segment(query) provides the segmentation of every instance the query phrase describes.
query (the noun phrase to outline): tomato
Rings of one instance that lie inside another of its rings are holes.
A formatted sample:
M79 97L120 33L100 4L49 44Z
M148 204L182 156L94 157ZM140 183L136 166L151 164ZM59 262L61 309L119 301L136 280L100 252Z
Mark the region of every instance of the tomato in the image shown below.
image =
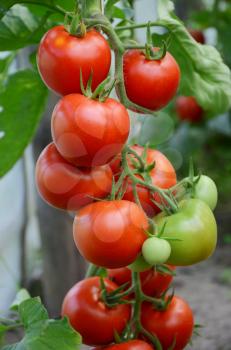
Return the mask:
M177 181L176 173L172 165L168 159L160 151L147 148L147 153L146 162L148 166L154 162L155 162L154 168L148 173L151 179L152 184L161 188L166 189L171 187L175 185ZM136 186L138 196L141 203L143 209L150 218L160 211L157 205L152 202L153 199L159 203L163 203L161 199L157 193L151 194L149 189L140 185ZM123 198L130 201L135 201L133 193L132 183L127 179L127 188ZM144 151L144 148L140 146L133 146L132 148L140 157ZM142 174L136 174L137 177L143 178ZM131 162L129 167L134 168Z
M130 126L129 116L127 111L123 105L113 99L109 98L104 102L93 100L79 94L72 94L64 97L59 101L54 110L51 124L53 140L60 154L68 161L77 166L82 166L87 167L103 165L109 162L116 155L120 152L127 140L129 132Z
M158 230L162 230L165 224L164 232L162 238L167 237L173 238L178 240L169 241L171 248L171 254L168 263L173 265L180 266L191 265L207 259L212 254L215 249L217 240L217 225L213 213L206 203L198 199L188 199L180 201L179 208L178 212L169 216L162 213L155 217L155 222L157 225Z
M136 339L132 339L134 340L131 340L117 344L113 344L105 347L103 348L97 348L93 350L98 350L102 349L107 350L154 350L153 346L142 340Z
M198 43L205 44L205 37L202 31L194 29L190 29L188 30L191 35Z
M73 328L81 334L83 338L83 343L89 345L102 345L111 343L114 339L114 334L115 330L119 335L123 330L130 318L131 312L130 306L123 304L108 308L101 298L100 277L92 277L81 281L74 285L65 296L62 307L62 316L67 316ZM107 292L113 292L118 286L113 282L106 278L104 280Z
M193 312L188 304L181 298L177 296L174 296L168 308L164 311L159 311L154 308L152 304L148 303L143 303L142 307L141 318L141 322L144 328L152 334L157 336L161 343L164 350L168 350L173 345L174 341L176 342L173 350L183 350L190 340L193 332L194 322Z
M154 267L148 270L140 273L141 283L142 289L145 294L151 296L159 297L163 292L167 290L172 281L173 277L172 275L158 272ZM128 282L131 284L131 270L125 266L124 268L114 269L107 269L108 276L111 280L115 282L116 284L121 285ZM176 270L174 266L168 265L168 269L169 267L172 271Z
M129 99L133 102L141 106L155 111L160 109L167 105L169 101L173 98L176 93L180 79L180 70L177 63L171 54L167 52L164 58L157 60L148 60L143 52L139 50L130 50L125 53L123 61L124 79L126 92Z
M191 96L181 96L177 98L176 103L176 111L179 118L184 121L189 121L193 123L197 123L201 121L203 118L203 114L204 114L203 110L198 104L195 98Z
M199 181L196 183L194 197L200 199L206 203L211 209L212 210L214 210L217 204L218 194L216 185L213 180L209 177L204 175L201 175Z
M142 247L142 254L144 258L144 259L148 264L152 265L165 263L168 259L171 253L171 247L168 241L164 239L156 237L149 237L144 243Z
M83 206L89 204L95 200L91 197L102 198L110 193L112 185L112 173L111 168L107 165L90 168L77 168L65 160L58 152L54 144L50 143L41 153L36 165L36 182L38 190L43 199L53 206L58 208L72 211L76 211Z
M75 243L81 254L89 261L99 266L110 268L117 268L125 266L134 261L141 250L143 242L147 237L145 231L148 227L148 221L143 211L134 203L122 200L116 200L114 201L103 201L90 204L79 211L75 217L73 231Z
M84 85L85 87L92 71L93 75L92 88L94 89L107 77L111 63L111 53L109 45L102 35L95 30L88 31L84 37L80 37L74 36L68 33L64 26L56 26L48 31L41 40L39 47L37 58L38 68L41 76L45 84L57 93L62 95L66 95L72 93L81 93L80 82L80 71L82 71Z

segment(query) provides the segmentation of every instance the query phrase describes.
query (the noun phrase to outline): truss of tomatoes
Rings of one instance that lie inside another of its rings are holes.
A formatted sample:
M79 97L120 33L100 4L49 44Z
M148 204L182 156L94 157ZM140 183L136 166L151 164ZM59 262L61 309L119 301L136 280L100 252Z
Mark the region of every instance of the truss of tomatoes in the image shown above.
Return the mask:
M172 280L172 274L156 272L157 264L167 263L172 271L174 266L191 265L206 259L213 253L216 245L217 228L213 213L217 200L217 191L214 182L203 174L194 185L193 196L186 197L179 202L177 213L166 213L163 209L163 199L160 194L139 183L134 184L130 176L119 177L123 171L121 154L129 136L130 124L128 111L120 102L107 96L103 99L83 94L80 83L81 79L85 87L91 78L93 91L107 77L111 63L111 51L108 43L101 33L92 28L82 37L71 36L62 25L48 30L40 44L37 59L39 71L43 80L48 87L57 93L63 95L53 110L51 122L52 142L43 150L36 164L36 182L39 193L48 204L60 209L77 212L73 223L73 233L76 246L86 260L107 270L107 277L103 278L106 290L109 294L121 286L126 291L131 285L131 270L139 271L143 293L151 298L163 298ZM122 303L109 307L102 298L102 279L95 275L76 284L67 294L63 302L62 315L68 316L71 324L82 335L84 344L95 346L104 346L112 350L153 350L148 339L140 333L135 339L112 345L115 339L115 332L121 336L131 319L132 307L130 303ZM168 52L163 58L156 60L147 59L141 50L130 50L124 54L124 79L126 92L131 101L154 111L164 107L176 93L180 78L180 70L174 58ZM173 296L167 308L159 310L150 302L142 302L140 323L146 331L158 338L164 350L171 348L177 350L183 349L191 338L194 324L192 311L187 303L179 297ZM166 190L178 184L174 168L164 154L156 150L135 145L131 147L132 154L126 154L128 167L137 179ZM121 181L122 195L118 198L109 199L113 184L116 180ZM163 235L148 234L153 217L157 231ZM138 163L139 156L145 161L147 169L140 171ZM134 292L126 298L135 298ZM139 201L137 205L136 193Z

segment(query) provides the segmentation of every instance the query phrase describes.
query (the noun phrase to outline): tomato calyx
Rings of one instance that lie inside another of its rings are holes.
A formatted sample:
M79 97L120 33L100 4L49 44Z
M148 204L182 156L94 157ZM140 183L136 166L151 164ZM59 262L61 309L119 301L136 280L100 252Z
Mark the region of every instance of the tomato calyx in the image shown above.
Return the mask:
M93 74L92 70L85 88L83 81L83 77L82 70L80 70L80 85L82 93L85 97L95 100L99 100L98 101L103 103L109 96L115 85L116 81L116 79L111 80L111 77L109 76L98 85L94 91L92 91L92 84Z
M160 60L164 58L166 54L167 50L167 46L164 40L162 43L162 45L160 49L154 49L152 40L151 29L151 24L150 20L147 24L146 35L145 54L146 59L149 60Z
M108 308L112 308L118 305L119 304L129 304L132 302L124 298L128 296L132 293L134 292L134 290L133 286L127 289L125 288L129 286L129 282L127 282L123 284L116 289L110 292L107 291L104 281L103 277L100 277L100 283L101 293L100 297L103 302Z
M70 22L69 21L69 15L67 14L64 21L64 26L67 31L68 32L73 36L75 36L81 38L85 37L87 30L87 28L83 20L79 9L77 5L77 7L76 10Z

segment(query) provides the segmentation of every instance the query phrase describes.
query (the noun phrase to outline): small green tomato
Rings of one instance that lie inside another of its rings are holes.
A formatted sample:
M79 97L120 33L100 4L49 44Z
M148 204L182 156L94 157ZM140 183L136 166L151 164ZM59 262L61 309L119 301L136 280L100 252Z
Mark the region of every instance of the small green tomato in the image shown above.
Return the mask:
M209 177L204 175L201 175L199 180L198 182L195 186L195 198L200 199L206 203L211 209L212 210L214 210L217 204L218 194L216 185L213 180Z
M147 239L144 243L142 247L142 253L145 260L145 261L151 265L160 264L164 263L169 259L171 252L171 246L168 241L161 238L156 237L152 237Z

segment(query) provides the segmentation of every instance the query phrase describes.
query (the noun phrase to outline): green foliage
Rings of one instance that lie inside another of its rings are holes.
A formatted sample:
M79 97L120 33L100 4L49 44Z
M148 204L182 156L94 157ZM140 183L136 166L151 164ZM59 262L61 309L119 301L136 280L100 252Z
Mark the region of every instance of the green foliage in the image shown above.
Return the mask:
M3 90L0 94L0 104L1 108L0 117L0 156L1 160L0 165L0 176L3 176L15 163L22 155L25 148L31 140L42 115L47 98L47 90L37 73L30 70L23 70L25 71L20 71L10 76Z
M18 312L19 318L15 325L22 325L24 329L25 334L22 340L16 344L4 346L2 350L26 350L30 349L37 350L78 350L81 344L81 337L70 325L66 318L58 320L49 319L48 314L45 308L41 303L39 298L27 298L18 305ZM10 328L4 325L0 325L0 334L2 334ZM23 293L25 296L25 291Z
M173 3L168 0L162 0L158 2L159 24L167 28L171 34L171 43L168 50L173 54L180 66L181 70L181 80L180 93L183 95L187 95L194 96L203 109L207 112L208 115L216 115L225 112L231 105L231 76L229 68L224 64L218 51L212 46L197 44L192 38L180 20L171 12L173 8Z

